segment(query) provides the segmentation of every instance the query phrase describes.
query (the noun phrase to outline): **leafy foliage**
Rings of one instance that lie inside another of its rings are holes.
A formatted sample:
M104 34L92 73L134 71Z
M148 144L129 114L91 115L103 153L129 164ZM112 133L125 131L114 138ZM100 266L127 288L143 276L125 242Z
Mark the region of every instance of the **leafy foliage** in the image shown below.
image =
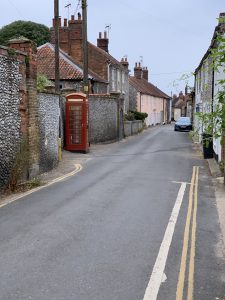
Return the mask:
M135 120L139 120L144 121L148 116L148 114L146 113L136 111L132 111L133 115L134 113Z
M12 23L8 25L7 25L0 29L0 45L7 45L9 40L13 38L17 38L22 36L27 38L33 41L39 46L49 41L50 33L49 28L44 25L36 23L29 21L16 21Z
M53 83L47 79L47 77L43 75L38 74L37 79L37 88L38 92L44 92L47 86L53 86Z
M148 116L148 114L146 113L135 111L130 111L125 115L125 119L129 121L138 120L140 120L144 122L144 121Z
M129 111L125 116L125 120L130 121L136 120L135 119L135 117L133 113Z
M222 138L225 127L225 79L219 79L215 84L219 86L219 90L215 96L213 100L213 107L212 111L208 112L202 112L196 113L196 115L203 126L205 132L211 135L215 138ZM225 38L224 34L218 33L216 39L215 46L210 50L210 55L212 62L209 68L217 72L221 73L225 75ZM221 21L225 22L225 19Z

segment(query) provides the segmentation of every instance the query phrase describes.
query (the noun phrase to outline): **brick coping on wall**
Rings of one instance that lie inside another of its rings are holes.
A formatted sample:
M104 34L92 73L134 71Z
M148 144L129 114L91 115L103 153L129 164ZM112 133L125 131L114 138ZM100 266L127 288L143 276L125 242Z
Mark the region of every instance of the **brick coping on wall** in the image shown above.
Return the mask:
M0 55L9 56L12 58L13 58L13 55L9 55L11 54L7 51L13 50L15 54L20 55L27 56L27 53L19 50L16 50L12 48L1 45L0 46Z

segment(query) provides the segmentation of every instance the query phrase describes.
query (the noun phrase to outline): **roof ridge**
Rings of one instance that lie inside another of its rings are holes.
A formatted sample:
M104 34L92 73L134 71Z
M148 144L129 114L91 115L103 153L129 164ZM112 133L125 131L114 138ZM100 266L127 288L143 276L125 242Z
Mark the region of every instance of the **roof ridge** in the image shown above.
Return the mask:
M167 98L167 99L170 98L167 94L162 91L157 87L150 82L142 78L141 79L137 79L135 76L130 76L129 80L132 86L133 86L140 92L144 94L146 94L154 96L154 97Z
M88 42L88 44L96 49L96 50L100 52L105 56L110 59L114 61L114 64L116 64L121 67L121 68L125 70L124 66L114 57L109 53L105 51L97 46L90 42Z

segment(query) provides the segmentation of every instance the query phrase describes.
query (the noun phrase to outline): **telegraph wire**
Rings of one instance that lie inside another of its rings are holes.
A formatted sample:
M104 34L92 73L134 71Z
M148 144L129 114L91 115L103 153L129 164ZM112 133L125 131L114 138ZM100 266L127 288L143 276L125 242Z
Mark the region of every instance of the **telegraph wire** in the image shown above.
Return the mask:
M165 75L180 74L192 74L193 71L182 71L184 72L180 71L178 72L172 72L158 73L151 73L151 75Z
M12 0L8 0L8 1L11 5L11 6L15 7L14 8L17 12L20 17L24 18L23 14L21 12L18 8L14 3Z
M80 8L81 10L81 0L78 0L78 2L77 6L75 10L75 11L74 15L75 13L75 17L78 12Z

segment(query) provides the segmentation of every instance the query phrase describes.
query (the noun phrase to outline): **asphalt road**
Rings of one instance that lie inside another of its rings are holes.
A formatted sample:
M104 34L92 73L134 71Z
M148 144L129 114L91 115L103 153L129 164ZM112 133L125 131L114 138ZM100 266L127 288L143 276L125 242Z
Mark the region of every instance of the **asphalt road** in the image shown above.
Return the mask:
M174 132L172 126L164 126L148 130L142 134L122 142L100 147L90 154L90 158L81 172L67 180L50 186L1 208L0 213L0 300L7 300L141 300L178 300L185 299L206 300L221 299L225 294L225 265L222 253L223 247L221 240L214 192L206 163L196 151L188 137L188 133Z

